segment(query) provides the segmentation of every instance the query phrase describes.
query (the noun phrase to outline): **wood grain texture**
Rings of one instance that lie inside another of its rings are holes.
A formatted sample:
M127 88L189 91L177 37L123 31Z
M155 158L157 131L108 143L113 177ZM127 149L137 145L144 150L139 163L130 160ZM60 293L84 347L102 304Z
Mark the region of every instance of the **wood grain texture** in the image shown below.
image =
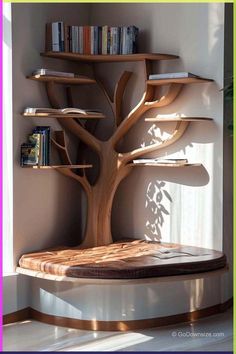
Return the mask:
M28 79L37 81L42 82L52 82L60 84L71 85L75 85L92 84L96 84L96 80L86 77L66 77L52 76L48 76L50 75L44 76L37 75L35 76L27 76Z
M191 312L157 318L145 319L129 321L111 321L83 320L51 315L43 313L31 308L27 308L21 311L24 316L18 314L20 311L7 315L2 316L4 324L7 324L19 321L30 319L53 325L83 330L106 331L125 331L149 328L166 326L184 322L193 322L201 318L217 314L225 311L232 307L233 303L233 299L231 297L227 302Z
M151 80L147 80L147 85L154 86L164 85L171 84L190 84L203 83L212 82L215 80L199 77L194 78L188 77L190 78L183 78L169 79Z
M175 55L166 54L150 53L126 54L128 55L89 55L73 53L59 52L54 52L48 51L50 52L41 53L41 56L68 60L75 61L94 62L92 63L101 62L131 62L149 60L165 60L178 59L179 57Z
M19 263L20 267L32 270L43 272L60 276L76 277L81 278L85 277L90 278L119 279L132 279L176 275L191 274L210 271L225 267L226 263L226 258L223 253L216 251L197 247L187 246L169 243L163 243L141 240L125 241L111 244L107 246L103 246L84 249L77 248L60 248L47 250L23 255L20 259Z

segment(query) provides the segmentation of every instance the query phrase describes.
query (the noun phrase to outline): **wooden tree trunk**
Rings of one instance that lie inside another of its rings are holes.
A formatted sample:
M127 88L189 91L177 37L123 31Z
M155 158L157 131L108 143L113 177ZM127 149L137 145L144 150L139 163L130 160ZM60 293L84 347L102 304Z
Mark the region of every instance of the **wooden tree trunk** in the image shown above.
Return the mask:
M119 154L112 148L110 141L106 142L103 142L100 154L100 173L99 178L96 184L92 186L91 191L87 193L88 206L87 209L87 222L85 236L81 246L86 248L104 245L112 243L111 222L111 215L114 196L119 185L122 179L126 177L131 169L130 169L122 164L119 158Z

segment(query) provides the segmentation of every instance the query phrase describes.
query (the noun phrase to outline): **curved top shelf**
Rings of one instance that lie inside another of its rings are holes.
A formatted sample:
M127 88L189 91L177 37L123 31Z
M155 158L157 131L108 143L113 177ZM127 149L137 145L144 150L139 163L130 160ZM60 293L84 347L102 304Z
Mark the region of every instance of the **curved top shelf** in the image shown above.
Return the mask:
M41 56L52 58L54 58L74 61L91 62L95 63L98 62L102 63L103 62L131 62L149 60L155 61L156 60L165 60L178 59L179 57L175 55L166 54L152 53L141 53L133 54L111 55L112 54L104 55L90 55L74 53L66 52L50 52L52 51L48 52L41 53Z
M173 83L182 84L186 84L199 83L203 83L212 82L215 80L199 77L189 77L187 78L176 78L166 79L152 80L148 80L146 81L147 85L156 86L164 85L169 84L175 84Z
M96 80L87 77L80 76L82 77L68 77L50 76L44 76L36 75L34 76L27 76L28 79L37 81L46 82L53 82L61 84L77 85L86 84L96 84Z

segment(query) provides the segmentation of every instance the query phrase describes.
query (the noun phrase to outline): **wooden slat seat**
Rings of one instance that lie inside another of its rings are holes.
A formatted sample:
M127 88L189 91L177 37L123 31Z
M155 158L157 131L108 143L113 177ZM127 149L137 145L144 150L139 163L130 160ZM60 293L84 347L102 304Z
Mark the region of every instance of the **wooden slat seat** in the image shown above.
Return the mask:
M107 246L103 246L86 249L62 247L23 255L20 259L19 264L21 268L62 276L81 278L127 279L131 279L167 276L189 274L205 272L222 268L226 266L226 258L224 254L218 251L207 249L170 243L163 243L141 240L135 240L133 241L124 241L111 244Z

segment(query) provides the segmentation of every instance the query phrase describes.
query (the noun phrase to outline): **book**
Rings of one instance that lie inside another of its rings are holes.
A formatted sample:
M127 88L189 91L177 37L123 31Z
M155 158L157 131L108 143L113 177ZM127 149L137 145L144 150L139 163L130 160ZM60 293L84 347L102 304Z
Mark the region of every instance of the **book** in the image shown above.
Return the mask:
M41 134L39 133L35 133L30 135L29 136L29 142L33 145L34 145L35 151L36 157L35 155L36 164L40 165L41 163L42 165L42 147Z
M48 166L50 162L50 127L48 126L38 126L33 130L33 134L40 134L41 136L41 146L42 148L40 152L42 157L41 161L40 161L43 166Z
M30 166L39 164L38 163L38 161L37 152L34 144L30 143L25 143L21 144L21 166L23 166L30 165Z
M175 73L171 73L157 74L153 74L149 75L149 80L167 79L178 78L199 77L199 76L193 74L188 72L179 72Z
M98 110L87 109L73 108L75 107L69 108L58 109L50 108L42 108L26 107L24 111L24 115L28 115L47 114L63 114L61 115L68 114L72 114L87 115L91 114L96 115L101 115L101 112Z
M133 160L134 165L135 164L184 164L188 163L188 160L186 159L172 159L152 158L145 158L147 159L143 159Z
M74 73L68 72L64 72L47 69L41 68L40 69L36 69L32 74L34 76L49 76L66 77L78 77L80 76Z
M59 22L53 22L52 25L52 50L58 52L60 51L59 36Z

